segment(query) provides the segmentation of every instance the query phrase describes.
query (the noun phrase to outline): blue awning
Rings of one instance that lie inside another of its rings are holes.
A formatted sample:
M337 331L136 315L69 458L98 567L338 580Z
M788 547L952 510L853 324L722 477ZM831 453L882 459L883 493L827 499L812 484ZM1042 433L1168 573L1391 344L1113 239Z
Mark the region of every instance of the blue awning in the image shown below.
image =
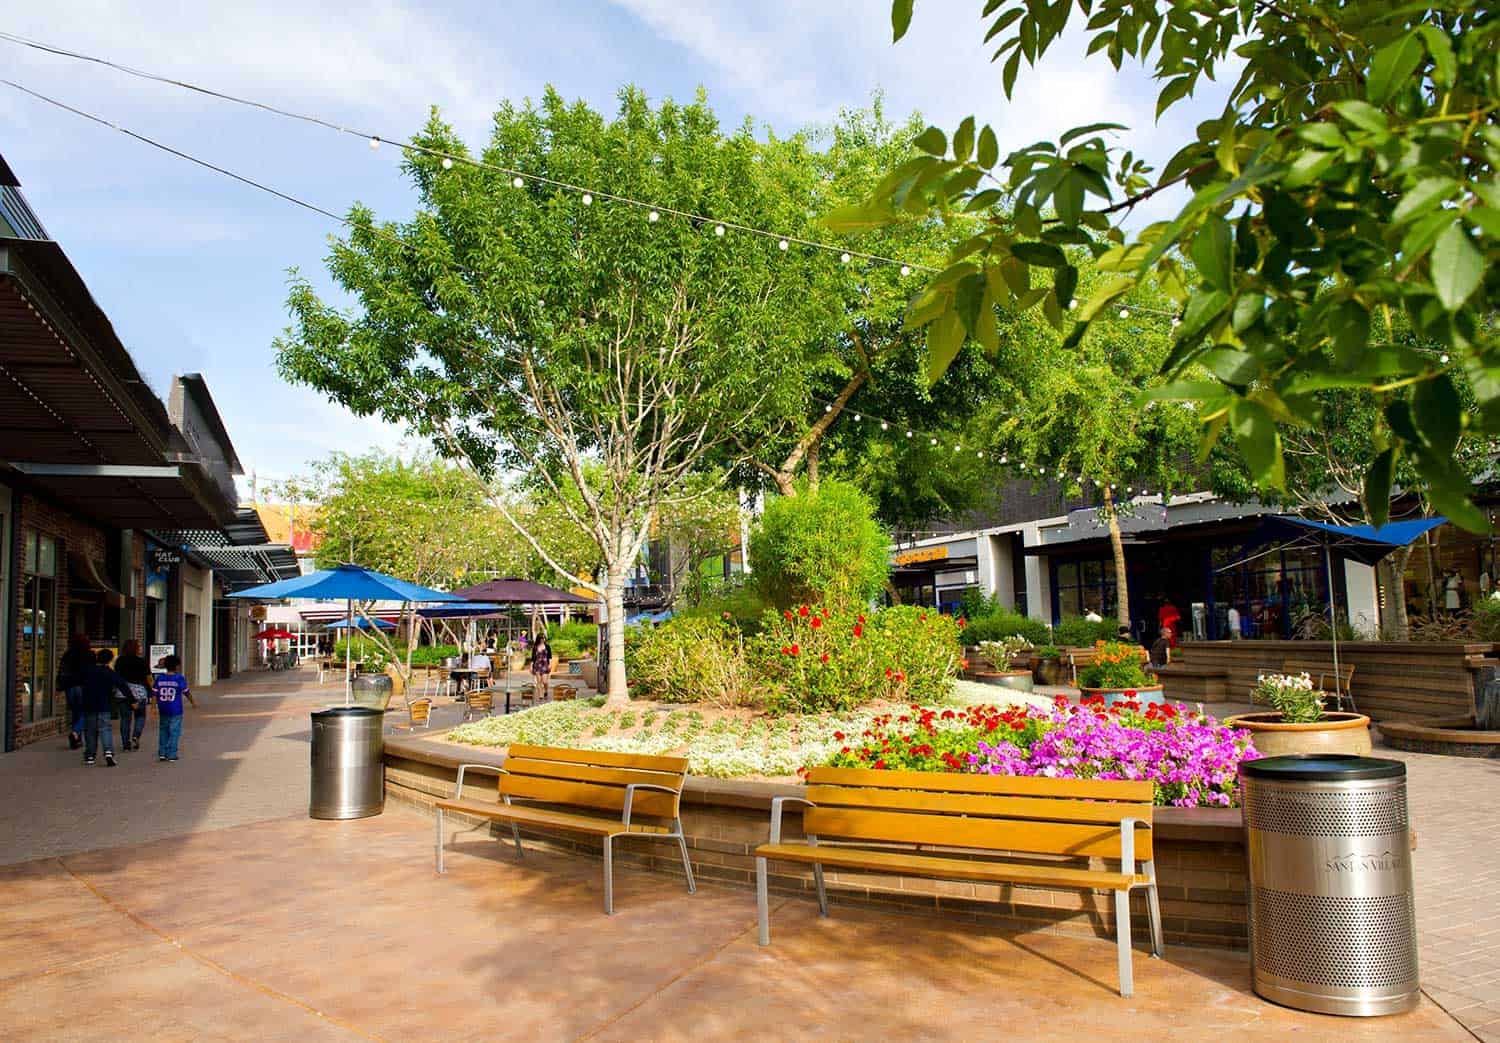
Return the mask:
M1287 515L1275 515L1262 519L1260 543L1275 539L1284 539L1311 546L1325 547L1345 557L1373 565L1398 548L1409 544L1434 528L1448 522L1444 516L1390 522L1377 528L1369 525L1340 525Z

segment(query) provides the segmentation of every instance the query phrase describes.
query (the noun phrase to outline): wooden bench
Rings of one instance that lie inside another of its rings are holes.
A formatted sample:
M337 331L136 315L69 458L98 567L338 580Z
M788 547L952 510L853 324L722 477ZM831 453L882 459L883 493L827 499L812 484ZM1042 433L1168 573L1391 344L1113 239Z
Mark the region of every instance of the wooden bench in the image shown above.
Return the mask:
M1155 669L1157 680L1164 685L1163 697L1169 701L1198 702L1210 703L1228 701L1229 693L1227 668L1181 661L1174 661Z
M604 907L607 914L613 914L612 842L625 836L678 841L689 893L695 893L695 882L680 819L681 792L687 773L687 758L643 755L511 744L502 767L480 764L460 764L454 799L436 802L436 860L438 873L444 873L443 818L446 810L510 823L517 856L524 856L519 833L519 825L538 826L597 836L603 840ZM464 799L462 790L466 770L498 773L498 802ZM653 821L641 822L641 815Z
M1128 998L1133 990L1128 895L1136 888L1147 889L1153 956L1162 955L1162 929L1151 834L1154 788L1151 782L1063 779L816 767L808 773L806 797L773 798L769 842L755 849L760 944L769 944L768 859L812 864L820 914L829 915L823 868L989 883L1114 892L1120 993ZM787 801L805 804L802 841L782 841L782 812ZM1062 856L1071 859L1102 859L1118 863L1117 869L1095 869L1071 863L1020 861L1017 857Z
M1335 709L1340 709L1346 699L1353 710L1354 704L1351 692L1352 679L1355 669L1353 664L1342 661L1336 674L1331 664L1323 664L1315 661L1288 659L1283 663L1282 672L1286 674L1299 674L1305 672L1310 675L1318 689L1332 692L1334 696ZM1333 687L1329 687L1330 678L1333 682Z

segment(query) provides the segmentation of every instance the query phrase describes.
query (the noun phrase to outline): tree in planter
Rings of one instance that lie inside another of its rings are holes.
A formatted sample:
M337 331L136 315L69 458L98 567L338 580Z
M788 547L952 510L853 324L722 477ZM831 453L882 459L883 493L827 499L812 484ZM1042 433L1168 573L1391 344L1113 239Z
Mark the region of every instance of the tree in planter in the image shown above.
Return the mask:
M352 561L426 587L449 588L459 577L473 570L513 571L530 553L489 502L487 489L472 473L427 454L405 460L377 451L357 456L336 452L314 466L312 475L301 484L317 506L312 527L319 540L315 561L321 569ZM373 646L408 679L419 633L414 605L402 606L403 628L383 633L368 622L373 606L360 606L358 617L366 620L362 639ZM404 633L404 649L396 647Z
M1322 423L1316 391L1332 386L1364 387L1378 397L1381 424L1362 481L1370 521L1384 522L1397 461L1405 458L1433 505L1466 529L1489 529L1453 456L1462 429L1500 433L1500 347L1493 321L1500 236L1500 73L1493 59L1500 18L1489 6L1458 2L1396 6L1294 0L1160 4L1153 0L989 0L982 11L1007 96L1019 76L1086 19L1089 49L1118 68L1127 57L1150 65L1161 84L1158 117L1227 67L1239 73L1220 118L1203 121L1157 176L1133 154L1110 146L1108 123L1081 127L1000 158L996 135L969 116L950 137L934 126L915 139L927 155L896 167L864 204L832 215L835 227L863 231L915 214L968 212L987 219L912 302L907 321L928 328L929 354L941 363L990 322L984 300L1043 311L1075 340L1147 278L1156 277L1182 313L1163 372L1177 380L1155 394L1199 402L1208 442L1231 433L1257 485L1280 490L1285 484L1284 430ZM1176 218L1130 234L1119 225L1142 200L1180 184L1193 193ZM1079 269L1063 247L1081 245L1116 276L1075 306ZM1405 349L1380 334L1404 313L1422 338L1442 346L1438 357ZM915 0L892 0L893 36L899 41L911 23ZM1474 392L1472 408L1459 402L1452 376L1462 371ZM1050 286L1026 290L1035 268L1050 273Z
M885 586L889 572L889 538L873 516L873 505L855 486L830 479L813 491L804 483L793 497L776 497L768 503L751 536L750 552L756 582L771 604L786 611L805 604L841 612L857 610L870 602Z
M802 228L808 217L796 190L800 144L757 144L748 128L724 135L705 101L651 107L639 91L626 89L612 121L549 90L538 107L502 106L481 162L442 164L438 155L468 156L462 141L434 115L417 141L432 152L412 154L405 166L419 194L419 210L408 222L378 224L368 208L354 207L349 238L335 243L328 264L337 284L361 305L349 314L320 299L306 280L295 278L289 300L294 325L278 343L278 367L287 378L316 387L357 413L404 423L483 476L516 471L551 493L551 501L597 545L602 576L581 576L558 561L501 494L492 501L538 555L569 581L601 593L610 616L609 685L612 700L626 699L623 588L659 513L701 494L695 479L764 406L791 399L801 374L795 359L827 321L807 289L839 263L821 251L779 250L777 242L691 221L562 188L564 184L608 185L617 194L752 227Z

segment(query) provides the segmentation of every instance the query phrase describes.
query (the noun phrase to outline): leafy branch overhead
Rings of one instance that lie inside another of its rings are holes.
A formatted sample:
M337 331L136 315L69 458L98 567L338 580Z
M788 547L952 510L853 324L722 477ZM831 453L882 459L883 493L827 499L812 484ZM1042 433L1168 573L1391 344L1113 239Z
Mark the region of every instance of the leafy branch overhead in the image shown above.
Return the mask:
M909 304L906 323L926 330L930 378L939 377L967 339L996 349L996 311L1038 309L1076 345L1102 313L1150 278L1166 292L1180 315L1155 397L1194 400L1205 425L1204 452L1226 434L1232 437L1259 485L1277 490L1284 484L1283 431L1320 423L1324 389L1359 388L1375 395L1382 419L1365 470L1364 500L1372 521L1385 520L1397 462L1404 460L1434 506L1470 530L1488 528L1455 457L1466 435L1500 433L1500 360L1495 333L1496 255L1500 245L1500 48L1494 11L1471 3L1395 5L1252 0L987 0L981 17L1008 97L1022 74L1082 22L1089 54L1118 68L1127 59L1146 65L1160 85L1158 117L1228 71L1226 104L1157 171L1111 142L1115 124L1094 124L1001 156L993 130L968 117L950 135L933 126L915 138L918 155L890 171L867 202L831 214L833 228L856 232L933 215L968 231L941 270ZM1175 218L1128 233L1120 224L1141 202L1167 189L1189 196ZM1081 258L1112 274L1083 300L1075 299ZM891 21L898 41L910 26L914 0L894 0ZM1454 379L1459 376L1474 398L1461 400Z

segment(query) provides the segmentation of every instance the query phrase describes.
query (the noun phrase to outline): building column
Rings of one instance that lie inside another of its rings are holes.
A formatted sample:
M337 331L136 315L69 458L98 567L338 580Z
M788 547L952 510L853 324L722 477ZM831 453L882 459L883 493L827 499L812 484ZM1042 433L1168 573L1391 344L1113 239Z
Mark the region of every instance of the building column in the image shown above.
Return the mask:
M1378 638L1380 631L1380 614L1377 578L1375 568L1353 560L1344 560L1344 567L1348 621L1356 633L1362 637L1372 639Z
M1030 617L1044 621L1050 625L1052 621L1050 574L1048 559L1041 555L1026 555L1024 561L1026 581L1028 613ZM1022 529L1024 547L1038 546L1041 542L1039 526L1031 524Z
M987 536L982 538L989 547L994 566L993 580L991 586L991 592L1001 606L1010 610L1015 610L1015 564L1012 552L1012 541L1008 534L1002 536Z

